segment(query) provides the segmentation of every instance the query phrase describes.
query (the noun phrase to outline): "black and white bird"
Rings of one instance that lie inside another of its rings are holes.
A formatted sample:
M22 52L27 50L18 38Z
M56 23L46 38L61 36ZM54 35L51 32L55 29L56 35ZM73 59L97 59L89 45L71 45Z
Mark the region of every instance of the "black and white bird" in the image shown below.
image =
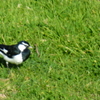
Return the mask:
M8 45L0 44L0 56L1 54L6 62L7 67L8 67L8 63L10 63L18 65L20 64L27 59L30 55L30 50L27 48L32 48L28 42L24 41L21 41L16 44L14 45Z

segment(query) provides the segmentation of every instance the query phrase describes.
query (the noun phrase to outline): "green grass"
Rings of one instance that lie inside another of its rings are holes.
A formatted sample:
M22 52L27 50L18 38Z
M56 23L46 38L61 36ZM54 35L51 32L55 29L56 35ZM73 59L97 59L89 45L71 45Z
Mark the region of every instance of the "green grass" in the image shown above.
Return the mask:
M2 0L0 3L0 44L14 44L21 40L27 40L34 48L34 44L37 44L40 55L40 58L34 49L31 49L31 55L29 59L21 65L19 70L16 66L12 64L13 68L9 69L11 73L8 73L8 69L5 66L4 62L1 56L0 63L0 100L99 100L100 98L100 1L98 0Z

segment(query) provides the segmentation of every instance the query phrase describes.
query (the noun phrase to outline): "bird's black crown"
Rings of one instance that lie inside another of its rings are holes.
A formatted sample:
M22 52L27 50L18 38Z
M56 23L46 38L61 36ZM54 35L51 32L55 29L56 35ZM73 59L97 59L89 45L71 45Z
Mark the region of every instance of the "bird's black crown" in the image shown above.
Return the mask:
M27 41L22 41L18 42L18 45L21 44L27 47L31 46L30 45Z

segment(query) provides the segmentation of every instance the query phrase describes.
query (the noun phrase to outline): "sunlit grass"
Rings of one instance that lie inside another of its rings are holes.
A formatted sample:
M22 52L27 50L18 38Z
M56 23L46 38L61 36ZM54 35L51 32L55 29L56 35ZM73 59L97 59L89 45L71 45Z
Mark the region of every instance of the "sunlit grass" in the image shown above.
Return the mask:
M0 2L0 38L1 36L0 43L3 44L14 44L21 40L27 40L34 49L31 49L31 54L30 58L21 65L19 69L14 65L10 70L10 73L8 73L8 69L5 67L5 63L1 56L0 62L1 60L0 69L0 99L15 100L73 100L99 100L100 96L100 37L99 39L100 33L100 0L60 0L62 1L56 0L27 0L29 1L23 0L18 1L16 0L4 0ZM39 57L36 51L35 45L36 43L40 55Z

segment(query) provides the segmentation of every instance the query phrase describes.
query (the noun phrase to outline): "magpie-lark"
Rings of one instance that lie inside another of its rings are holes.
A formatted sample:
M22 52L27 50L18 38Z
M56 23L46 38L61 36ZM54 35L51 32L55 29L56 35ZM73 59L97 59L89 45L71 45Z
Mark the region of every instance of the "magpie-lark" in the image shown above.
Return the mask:
M20 64L27 59L30 55L30 50L27 48L32 48L28 42L24 41L21 41L16 44L14 45L8 45L0 44L0 53L3 57L6 62L7 67L8 67L8 63L16 64L16 65Z

